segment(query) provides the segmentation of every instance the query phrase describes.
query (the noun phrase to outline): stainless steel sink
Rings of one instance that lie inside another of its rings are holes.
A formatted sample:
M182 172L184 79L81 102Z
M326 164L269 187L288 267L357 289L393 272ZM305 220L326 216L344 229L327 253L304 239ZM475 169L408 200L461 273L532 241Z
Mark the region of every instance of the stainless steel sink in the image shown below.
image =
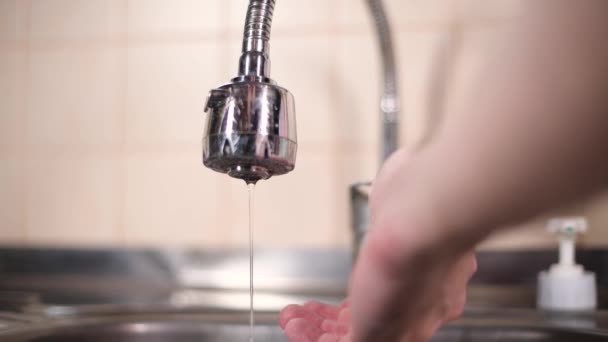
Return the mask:
M608 341L608 335L604 335L596 333L573 330L534 326L514 326L492 325L465 325L457 323L452 325L444 327L431 341L438 342L514 342L518 341L557 342L577 342Z
M216 314L164 314L76 318L53 321L7 332L0 333L0 340L8 342L96 342L106 341L119 342L167 342L171 341L188 342L249 342L249 328L246 313L218 313ZM501 317L491 316L469 315L459 321L444 327L433 339L434 342L472 342L561 341L575 341L579 342L592 341L608 341L608 334L602 333L594 328L597 322L581 320L575 322L583 327L566 327L560 324L540 323L539 317L525 317L521 315L517 318L506 316ZM276 314L258 314L254 340L268 342L287 342L276 323Z
M128 342L192 341L245 342L249 340L248 315L248 253L216 252L199 252L193 253L132 251L88 252L0 250L1 271L0 292L0 302L0 319L0 342L95 342L99 341ZM480 268L475 285L469 289L469 309L462 319L441 329L432 341L439 342L592 341L608 341L608 313L601 311L575 315L546 314L535 311L535 281L538 270L546 268L554 258L554 252L525 254L517 253L513 255L480 255ZM275 312L289 303L299 303L311 298L328 301L337 301L344 296L350 268L348 251L267 251L258 253L258 273L256 297L256 309L266 312ZM255 340L264 342L287 341L278 327L276 313L256 314ZM608 277L602 275L608 267L608 251L590 252L586 267L597 271L600 290L600 309L608 309ZM235 275L243 275L241 282Z
M0 342L99 342L103 341L122 342L204 342L208 341L235 342L249 342L250 331L247 313L234 313L226 314L219 313L215 314L155 314L147 315L143 314L135 315L62 319L16 329L0 333ZM255 341L282 342L286 340L282 332L278 327L276 321L276 315L262 314L256 316L256 322L254 333Z

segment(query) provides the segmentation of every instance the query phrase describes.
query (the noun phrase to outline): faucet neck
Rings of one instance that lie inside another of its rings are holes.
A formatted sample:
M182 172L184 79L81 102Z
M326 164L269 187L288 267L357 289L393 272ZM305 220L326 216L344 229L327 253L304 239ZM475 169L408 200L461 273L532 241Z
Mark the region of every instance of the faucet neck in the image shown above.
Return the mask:
M251 76L265 78L270 78L270 72L269 43L275 0L250 0L245 24L242 53L239 64L239 76Z

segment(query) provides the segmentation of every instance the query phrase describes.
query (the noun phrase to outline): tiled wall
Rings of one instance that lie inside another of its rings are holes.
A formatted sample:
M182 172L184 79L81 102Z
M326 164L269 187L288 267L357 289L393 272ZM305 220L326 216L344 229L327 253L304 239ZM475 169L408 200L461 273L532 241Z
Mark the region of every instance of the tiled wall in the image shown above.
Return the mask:
M208 90L235 76L247 0L0 0L0 244L103 246L239 246L247 243L247 191L244 184L207 170L201 165L200 150L204 99ZM291 175L260 183L256 190L255 239L260 246L342 246L350 243L347 186L354 181L371 179L378 167L379 137L378 97L380 84L378 55L371 25L363 0L278 0L271 43L272 76L296 96L299 143L298 167ZM494 32L512 21L524 7L521 0L389 0L389 14L393 20L400 64L402 103L402 143L412 145L424 136L429 121L444 108L441 93L454 97L472 74ZM516 232L488 241L487 248L539 245L551 243L541 228ZM608 234L601 234L600 222L608 222L608 213L599 201L574 208L574 214L590 213L594 226L588 241L602 244L608 242Z

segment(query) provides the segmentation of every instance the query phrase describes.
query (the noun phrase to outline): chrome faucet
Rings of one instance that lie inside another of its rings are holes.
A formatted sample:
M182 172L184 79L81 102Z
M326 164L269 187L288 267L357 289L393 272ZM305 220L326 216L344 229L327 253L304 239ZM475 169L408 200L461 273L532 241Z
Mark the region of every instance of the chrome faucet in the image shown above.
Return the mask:
M290 92L276 84L270 77L269 41L275 0L250 0L247 14L238 76L232 79L230 83L211 90L207 99L205 110L208 114L206 127L203 136L203 164L209 168L252 183L292 171L295 166L297 146L294 99ZM397 71L391 31L382 0L365 0L375 23L382 61L384 81L380 108L383 122L382 131L383 140L381 157L383 162L398 146L398 129L399 103ZM370 181L352 185L351 189L355 251L367 231L369 215L367 205L368 193L362 189L369 189Z
M242 50L239 66L239 75L232 79L230 83L211 90L207 99L205 110L208 114L207 123L203 137L203 164L214 170L251 183L277 175L288 173L294 169L297 149L296 127L294 99L289 91L277 85L270 77L269 41L275 0L250 0L246 20ZM382 59L384 82L383 93L380 105L383 123L383 140L381 158L386 159L398 147L398 130L399 100L397 84L397 75L390 26L381 0L366 0L376 26Z
M395 52L391 30L391 26L385 10L383 0L364 0L367 4L375 26L381 59L382 64L383 82L382 96L380 103L380 107L382 119L382 143L381 163L389 157L399 146L399 130L398 123L400 107L398 83L398 75L397 64L395 60Z
M239 65L239 74L228 83L210 91L206 101L205 110L208 114L206 127L203 136L203 164L209 168L236 178L243 179L249 184L294 170L297 150L297 143L294 98L289 91L277 85L270 77L269 41L275 0L250 0L245 25L242 52Z

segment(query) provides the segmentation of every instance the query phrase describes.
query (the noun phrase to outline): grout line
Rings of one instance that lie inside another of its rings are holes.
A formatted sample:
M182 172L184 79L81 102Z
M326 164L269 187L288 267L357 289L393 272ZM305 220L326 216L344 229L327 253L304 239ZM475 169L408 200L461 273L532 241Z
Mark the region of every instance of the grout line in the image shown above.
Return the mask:
M230 1L218 0L220 4L218 7L218 17L231 18L230 12L233 11L233 7ZM230 39L231 32L229 20L223 20L219 31L216 38L220 41L226 39L226 40Z
M119 198L117 220L114 234L116 239L116 243L126 248L127 243L128 229L126 221L128 180L128 170L127 139L128 92L129 86L128 68L129 64L129 0L123 0L120 8L123 19L121 35L122 43L121 45L123 50L121 69L121 76L118 87L119 88L121 119L120 125L121 135L119 145L119 154L117 157L120 171L119 184L117 185Z
M233 230L242 227L235 227L235 220L232 215L226 215L221 211L229 208L226 206L233 206L235 202L233 199L234 194L229 180L223 178L216 185L216 217L214 231L215 234L222 234L219 244L227 246L234 245L233 238L234 234ZM230 61L232 40L230 36L230 23L226 20L222 22L222 26L217 36L218 54L218 61L222 64L218 69L217 77L222 79L226 76L226 80L234 76L231 71L234 71L233 66L237 65L237 61ZM221 1L221 5L217 7L219 11L218 15L228 18L232 17L230 14L234 9L230 1ZM201 167L205 168L201 163Z
M22 234L21 238L24 245L31 243L28 229L29 217L31 211L29 205L29 199L31 195L30 165L31 154L27 142L29 135L28 125L29 107L30 92L31 88L30 79L30 48L31 26L31 19L32 7L31 0L18 2L18 6L22 6L24 18L23 26L25 35L24 39L23 60L21 66L22 75L20 75L21 81L20 85L21 97L19 108L22 120L21 125L21 145L22 150L21 159L22 166L25 176L25 181L23 185L23 198L22 221Z
M218 32L174 32L129 34L129 46L138 46L198 44L202 41L214 42L222 44L229 40L241 40L243 31L230 28L228 23L224 23L223 28ZM93 36L82 38L60 38L30 39L31 50L50 50L107 46L112 47L126 43L120 34L115 35ZM314 38L327 36L328 30L322 27L307 27L294 29L273 29L272 39ZM426 23L395 27L394 33L418 33L443 31L452 24L452 21L444 22L436 23ZM329 27L333 35L354 35L369 34L373 28L366 25L340 26L332 22ZM500 24L510 20L480 19L473 21L462 21L461 26L467 30L481 30L495 27ZM0 45L20 46L20 42L13 39L0 39ZM226 2L225 6L231 10L230 5ZM329 6L336 5L332 1Z
M327 83L328 81L330 91L335 92L339 85L336 80L332 70L341 70L336 66L339 64L337 47L339 43L340 35L340 29L339 25L335 20L331 20L329 24L329 32L328 36L329 42L329 69ZM342 234L340 230L347 227L339 227L340 223L344 220L340 220L339 215L341 215L341 207L339 203L342 199L342 196L338 196L337 200L332 201L330 225L327 240L331 240L326 245L338 245ZM341 194L342 189L335 189L340 183L340 176L344 167L344 162L343 158L331 158L332 162L327 166L332 168L327 173L331 180L331 186ZM339 5L337 1L328 1L329 18L336 18L339 11ZM341 155L337 142L330 142L328 148L332 157ZM337 97L332 94L330 104L330 111L335 113L340 110L339 106L336 102ZM332 132L335 135L339 128L339 122L336 121L337 115L333 115L331 120Z
M55 158L72 159L109 158L116 155L116 153L123 153L125 157L136 156L152 156L156 154L163 155L172 154L182 156L187 156L194 152L200 152L200 140L194 141L143 143L128 144L128 148L121 143L111 144L83 144L61 143L48 143L44 144L36 143L32 143L4 144L0 145L0 151L9 155L20 156L13 150L21 148L29 149L28 156L33 157L37 157L47 156L52 152ZM304 144L307 150L326 150L328 145L332 145L338 153L343 153L352 152L353 150L360 151L367 153L377 148L371 144L364 141L344 141L340 143L319 141L317 142L301 142L300 145Z

